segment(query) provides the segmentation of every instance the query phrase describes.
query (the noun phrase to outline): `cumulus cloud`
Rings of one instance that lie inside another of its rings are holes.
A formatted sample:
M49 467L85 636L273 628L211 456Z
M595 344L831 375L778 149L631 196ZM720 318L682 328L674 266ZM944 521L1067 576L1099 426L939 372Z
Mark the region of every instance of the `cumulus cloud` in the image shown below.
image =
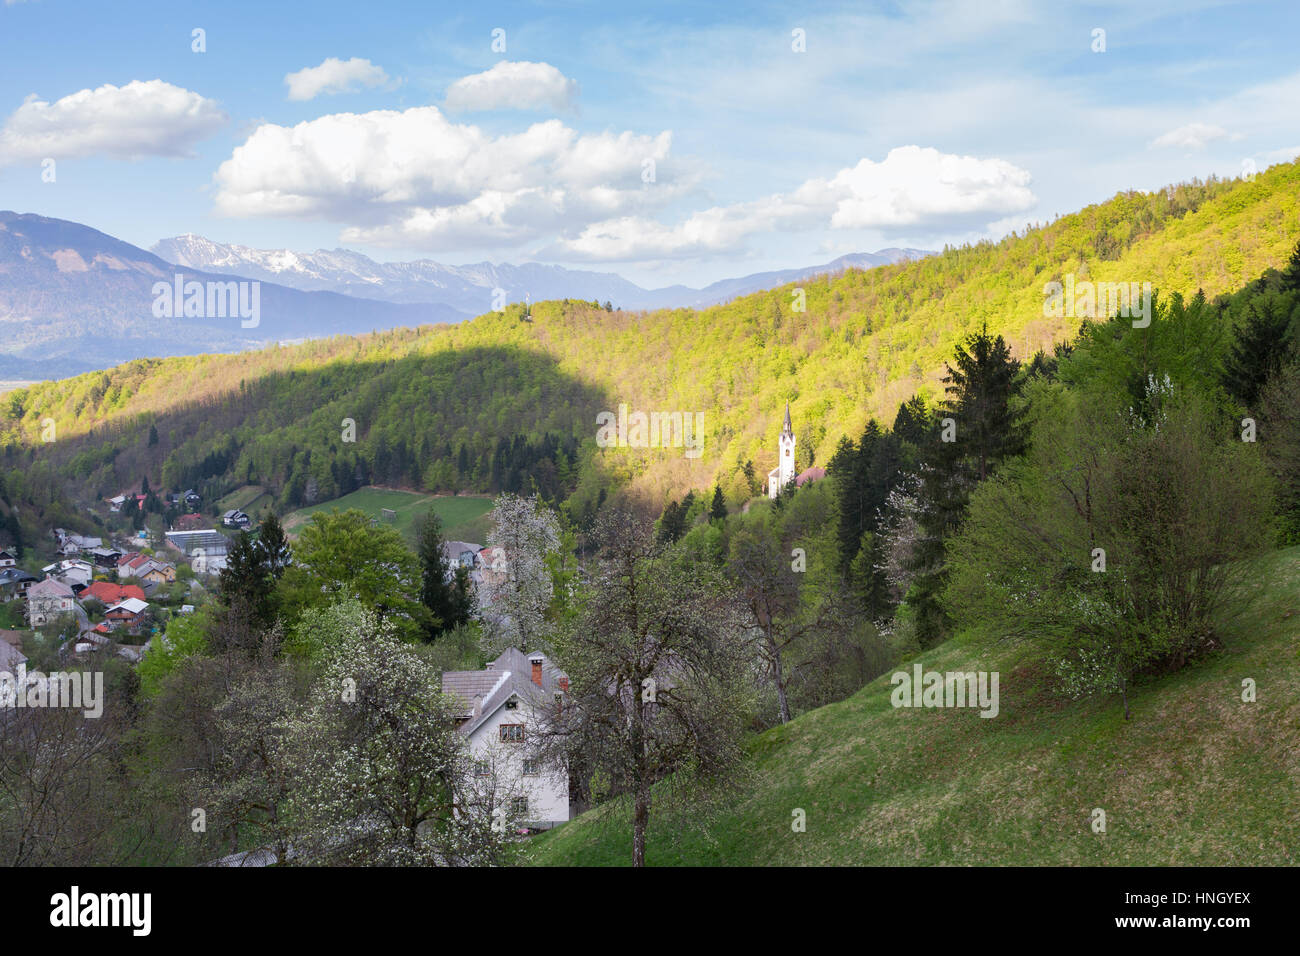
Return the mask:
M193 145L226 124L229 119L214 101L156 78L149 81L133 81L121 87L106 84L94 90L84 89L51 103L32 93L6 121L0 132L0 165L37 161L44 158L71 158L100 154L121 158L189 155Z
M290 127L263 124L215 172L217 213L234 217L289 216L345 222L342 241L454 250L469 245L505 245L545 238L601 220L656 211L689 188L690 176L670 177L663 165L670 152L671 132L651 136L624 132L581 135L558 120L541 121L516 134L493 136L474 125L451 122L437 107L333 114ZM653 185L642 180L649 162L657 169Z
M448 89L444 107L450 111L462 111L570 109L578 96L578 85L550 64L521 61L501 61L485 72L464 77L454 82Z
M621 217L587 225L576 237L559 240L543 251L546 257L595 261L641 260L692 256L740 250L747 238L758 233L815 228L938 231L964 227L1033 208L1038 201L1030 189L1031 174L1007 161L940 153L937 149L906 146L895 148L879 163L866 159L827 178L810 179L790 193L699 211L672 226L641 217Z
M309 67L287 74L284 79L288 89L288 99L292 101L303 101L310 100L321 94L333 94L353 92L386 84L389 78L384 70L367 59L354 57L345 61L330 56L317 66Z
M1153 140L1151 146L1158 148L1183 148L1195 150L1202 150L1211 142L1229 138L1229 132L1220 126L1198 122L1194 122L1169 131Z

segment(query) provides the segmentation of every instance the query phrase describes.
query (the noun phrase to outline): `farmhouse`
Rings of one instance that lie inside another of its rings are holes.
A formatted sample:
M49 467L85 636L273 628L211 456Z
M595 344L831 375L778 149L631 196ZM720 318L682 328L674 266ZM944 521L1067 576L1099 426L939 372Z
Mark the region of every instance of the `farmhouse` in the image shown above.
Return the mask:
M11 567L16 566L16 559L13 552L7 550L0 550L0 568Z
M53 578L47 578L30 586L27 592L28 612L29 623L34 627L44 625L61 614L72 612L74 607L74 597L72 589L66 584Z
M569 819L568 767L548 765L539 756L532 734L547 714L562 705L569 678L539 652L525 654L512 647L481 671L443 672L442 691L458 702L458 730L467 736L480 773L496 773L498 785L520 794L522 816L529 826L549 827Z
M237 509L232 509L225 512L222 517L222 522L224 526L234 528L245 529L250 525L251 521L250 517L245 513Z

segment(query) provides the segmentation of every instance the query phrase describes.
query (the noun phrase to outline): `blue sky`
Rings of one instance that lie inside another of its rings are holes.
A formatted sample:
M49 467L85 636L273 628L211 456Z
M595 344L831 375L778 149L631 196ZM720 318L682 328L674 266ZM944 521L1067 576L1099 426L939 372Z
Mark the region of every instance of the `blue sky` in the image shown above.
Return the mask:
M1300 155L1300 3L954 3L756 4L404 3L222 4L0 0L0 207L80 221L141 246L186 231L259 248L353 248L382 260L428 257L451 263L533 260L620 273L647 286L706 282L763 269L811 265L844 253L894 245L933 248L1002 234L1135 188L1148 189L1195 176L1233 176ZM206 52L193 52L193 29L203 29ZM505 30L505 50L492 49L496 29Z

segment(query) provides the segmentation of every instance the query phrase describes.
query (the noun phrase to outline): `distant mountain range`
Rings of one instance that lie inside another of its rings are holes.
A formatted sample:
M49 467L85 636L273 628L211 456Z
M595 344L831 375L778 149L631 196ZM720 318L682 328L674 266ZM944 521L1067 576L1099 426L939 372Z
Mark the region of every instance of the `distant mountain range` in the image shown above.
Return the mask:
M439 304L413 305L351 297L332 292L309 292L263 281L258 289L258 325L246 328L238 315L223 317L157 317L154 312L156 283L173 284L179 271L186 282L230 284L232 276L176 266L143 250L79 223L0 210L0 379L36 379L66 376L143 357L238 351L276 342L458 320L465 313Z
M255 250L189 235L162 240L149 252L79 223L0 210L0 379L32 380L73 375L143 357L238 351L279 342L459 320L491 310L495 289L506 290L506 301L562 299L609 301L621 308L702 307L810 276L918 258L928 253L910 249L888 249L872 254L848 255L821 266L764 273L716 282L700 290L680 285L649 291L615 274L575 270L543 264L447 266L430 260L385 264L348 250L305 252ZM230 311L211 309L208 298L241 281L257 283L259 313L255 325ZM186 316L183 304L190 296L184 283L199 283L206 307ZM158 314L160 283L172 286L181 274L181 291L167 297L173 314Z
M568 298L609 302L622 309L701 307L722 303L738 296L820 274L837 274L848 268L869 268L931 254L923 250L890 248L874 253L852 254L818 266L761 273L718 281L700 290L681 285L648 290L616 274L578 270L535 263L515 265L484 262L461 266L445 265L429 259L383 264L359 253L341 249L305 253L288 250L260 250L238 245L217 243L200 236L184 235L156 242L150 249L163 259L185 267L261 279L308 291L327 291L399 303L438 303L475 316L493 308L493 290L504 289L510 302L522 301L526 295L533 301Z

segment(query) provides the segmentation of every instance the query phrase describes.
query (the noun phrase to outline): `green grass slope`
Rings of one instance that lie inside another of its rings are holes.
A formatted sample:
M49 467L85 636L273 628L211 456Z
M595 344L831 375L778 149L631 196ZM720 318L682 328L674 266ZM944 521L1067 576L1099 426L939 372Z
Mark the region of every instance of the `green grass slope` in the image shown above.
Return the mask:
M282 523L287 533L294 534L318 511L359 509L379 519L384 508L396 512L392 524L409 539L413 540L414 520L432 507L443 522L443 535L446 540L469 540L482 544L487 530L487 515L492 509L492 499L466 496L434 496L406 491L368 486L333 500L297 510L286 515Z
M1260 562L1259 600L1247 614L1223 626L1224 648L1182 672L1137 687L1129 723L1115 697L1068 701L1029 650L961 636L917 658L927 670L998 670L1001 676L999 717L984 720L975 710L893 709L888 674L843 702L812 711L758 737L751 746L752 774L739 795L711 815L657 810L652 816L647 857L649 865L1292 865L1300 863L1300 549L1292 548ZM630 828L596 810L532 841L527 856L538 865L627 865L630 860ZM1257 681L1257 703L1241 701L1244 678ZM1106 833L1092 832L1093 809L1106 811ZM792 810L806 811L806 832L792 832Z

